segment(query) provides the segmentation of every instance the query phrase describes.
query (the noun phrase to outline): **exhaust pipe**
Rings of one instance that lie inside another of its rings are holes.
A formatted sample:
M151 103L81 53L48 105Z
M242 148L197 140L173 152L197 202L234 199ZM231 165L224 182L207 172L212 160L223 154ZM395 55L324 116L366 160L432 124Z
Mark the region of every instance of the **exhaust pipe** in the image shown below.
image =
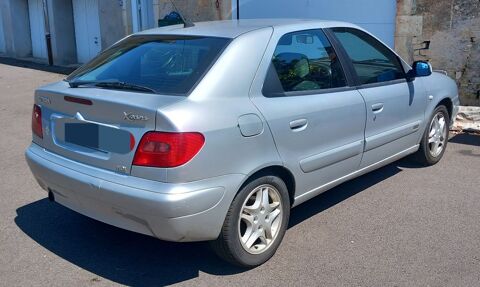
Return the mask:
M48 198L50 202L55 202L55 198L54 194L50 189L48 192Z

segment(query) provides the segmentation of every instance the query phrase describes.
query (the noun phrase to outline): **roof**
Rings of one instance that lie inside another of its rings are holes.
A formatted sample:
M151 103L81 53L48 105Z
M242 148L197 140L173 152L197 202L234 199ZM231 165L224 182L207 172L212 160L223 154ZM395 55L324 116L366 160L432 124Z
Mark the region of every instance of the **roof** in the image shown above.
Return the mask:
M283 26L307 24L311 25L314 24L320 28L334 27L337 26L350 27L354 24L343 22L318 20L314 19L242 19L240 20L226 20L218 21L198 22L192 27L184 28L183 25L175 25L164 27L149 29L136 34L151 35L159 34L182 35L209 36L215 37L234 38L245 33L256 30L270 27L273 28Z

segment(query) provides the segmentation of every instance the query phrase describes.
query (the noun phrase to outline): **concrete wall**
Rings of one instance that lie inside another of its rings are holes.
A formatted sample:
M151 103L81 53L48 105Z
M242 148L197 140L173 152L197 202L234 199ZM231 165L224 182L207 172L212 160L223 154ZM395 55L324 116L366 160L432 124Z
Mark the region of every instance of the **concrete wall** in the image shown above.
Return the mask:
M448 75L456 80L460 90L460 97L462 105L480 105L480 2L476 0L397 0L397 28L395 36L395 48L403 57L411 62L415 60L429 60L432 64L433 68L447 71ZM430 50L418 50L425 46L424 41L430 41Z
M22 58L31 56L32 50L30 34L30 27L28 9L28 4L27 0L0 0L0 12L2 15L3 25L5 42L5 50L6 56Z
M232 0L174 0L176 6L183 16L194 22L205 21L231 19L232 17L231 10L232 12ZM153 0L154 12L156 20L161 19L166 15L174 10L170 0Z

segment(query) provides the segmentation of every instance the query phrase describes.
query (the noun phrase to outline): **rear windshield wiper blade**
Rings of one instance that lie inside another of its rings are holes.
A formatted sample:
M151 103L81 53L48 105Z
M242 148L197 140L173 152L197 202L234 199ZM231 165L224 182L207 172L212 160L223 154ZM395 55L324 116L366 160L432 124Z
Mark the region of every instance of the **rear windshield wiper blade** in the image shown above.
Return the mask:
M128 82L114 81L107 81L103 82L101 81L77 81L79 82L71 81L73 82L69 82L70 87L75 88L82 86L87 85L104 88L122 89L140 91L152 93L157 93L154 89L147 87L135 84L127 83Z
M93 85L100 87L108 88L121 89L132 90L148 92L153 93L157 93L154 89L147 87L135 84L128 83L124 82L100 82Z

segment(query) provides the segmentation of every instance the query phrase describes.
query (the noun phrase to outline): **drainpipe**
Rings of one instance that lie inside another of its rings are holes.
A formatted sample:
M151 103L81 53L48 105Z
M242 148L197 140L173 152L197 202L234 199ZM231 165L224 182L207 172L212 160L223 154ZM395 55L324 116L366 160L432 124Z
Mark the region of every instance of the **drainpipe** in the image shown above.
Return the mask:
M240 18L240 0L236 0L236 15L238 21Z
M49 23L48 8L46 0L43 0L42 2L44 18L44 25L45 37L47 52L48 61L48 65L52 66L53 64L53 56L51 38L50 28Z

